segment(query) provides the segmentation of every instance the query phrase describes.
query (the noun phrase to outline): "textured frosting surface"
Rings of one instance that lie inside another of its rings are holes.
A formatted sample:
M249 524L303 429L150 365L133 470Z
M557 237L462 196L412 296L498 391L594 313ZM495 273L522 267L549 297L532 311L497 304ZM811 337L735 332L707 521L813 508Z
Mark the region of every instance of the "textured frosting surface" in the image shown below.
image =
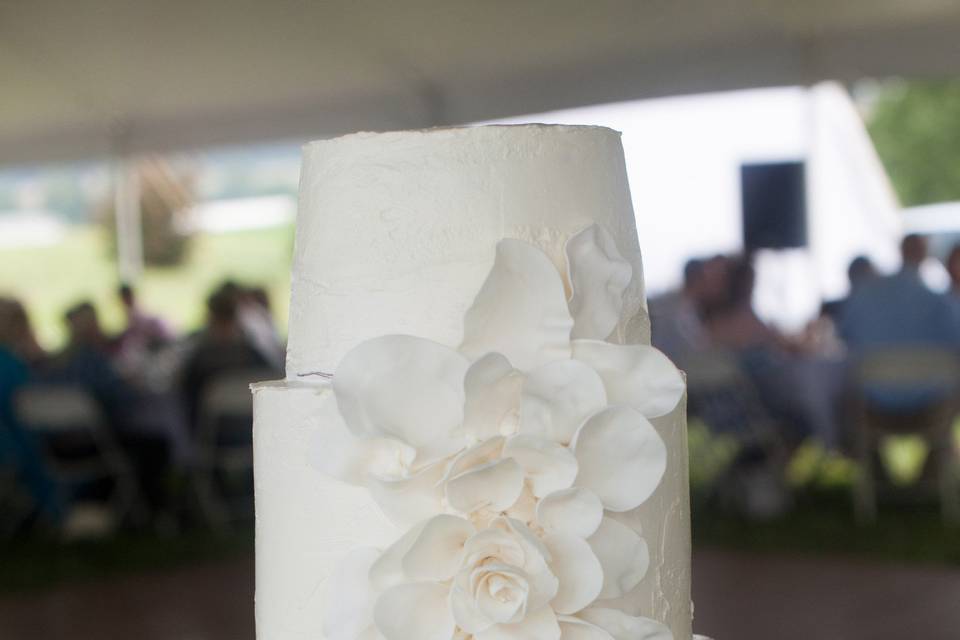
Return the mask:
M286 381L254 386L257 523L257 632L259 640L324 640L322 611L337 557L357 546L385 548L401 534L366 491L323 475L310 458L336 407L329 385L302 374L334 371L346 353L365 340L386 334L411 334L455 347L463 337L464 315L491 269L498 241L515 237L541 248L562 271L566 240L589 224L598 223L611 232L620 253L632 264L634 276L627 289L620 321L608 341L649 344L649 326L645 310L640 253L618 133L596 127L548 127L535 125L356 135L308 145L304 151L293 280ZM673 412L652 422L669 450L666 473L652 496L637 509L612 516L643 535L650 547L651 565L648 575L633 591L610 603L628 613L654 618L668 625L676 640L691 639L689 497L684 403Z
M257 636L259 640L323 640L321 611L327 596L328 580L340 556L356 546L387 547L400 533L386 518L365 490L339 482L318 472L310 459L317 431L323 428L325 414L335 410L330 386L292 382L260 383L253 386L256 519L256 602Z
M563 262L563 245L569 236L592 223L599 223L614 236L620 253L632 262L636 275L643 272L619 133L605 128L526 125L441 129L428 131L374 134L362 133L309 144L304 148L290 310L287 379L315 371L332 372L344 354L363 340L386 334L411 334L453 346L461 341L463 316L493 263L496 243L504 238L520 238L543 249L559 267ZM642 277L637 276L628 291L616 341L641 342L650 334L644 309Z

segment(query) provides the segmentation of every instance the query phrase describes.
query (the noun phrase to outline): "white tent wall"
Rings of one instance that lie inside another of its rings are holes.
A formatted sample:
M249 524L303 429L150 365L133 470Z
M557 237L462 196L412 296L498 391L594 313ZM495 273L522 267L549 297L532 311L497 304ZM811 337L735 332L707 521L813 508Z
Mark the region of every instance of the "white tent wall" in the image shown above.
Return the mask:
M854 255L866 254L887 270L895 266L900 231L897 201L860 117L848 93L836 83L823 83L810 88L761 89L684 98L671 98L538 114L502 120L506 122L534 121L606 125L622 131L649 292L654 295L680 285L684 263L691 257L743 251L739 169L742 163L806 159L808 175L808 249L790 251L758 253L756 305L762 317L785 329L795 330L817 314L821 301L838 297L847 292L846 267Z

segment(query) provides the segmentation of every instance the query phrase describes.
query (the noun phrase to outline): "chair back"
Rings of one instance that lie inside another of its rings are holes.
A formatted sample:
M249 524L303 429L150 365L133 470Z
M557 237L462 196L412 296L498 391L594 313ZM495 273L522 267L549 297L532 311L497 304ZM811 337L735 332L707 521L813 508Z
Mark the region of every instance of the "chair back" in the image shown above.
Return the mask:
M105 421L99 406L90 393L79 387L63 385L26 386L17 393L15 401L16 412L19 420L26 428L36 432L62 433L68 431L87 430L101 427Z
M706 393L751 383L746 377L735 353L720 349L713 349L686 356L683 362L689 388L691 393Z
M902 387L910 388L925 387L944 389L957 389L960 385L960 360L956 353L946 349L927 346L900 346L873 350L863 355L858 359L856 370L858 383L863 386Z
M250 390L250 383L275 377L275 372L260 369L243 369L220 374L207 384L200 400L199 433L201 439L214 446L218 439L216 434L225 424L244 425L243 429L252 430L252 396Z
M94 481L107 480L112 481L112 488L107 498L107 504L119 522L129 515L141 514L144 509L134 467L114 437L95 398L83 388L71 385L34 385L19 390L15 399L15 408L19 422L28 430L36 434L43 446L48 469L56 483L69 494L75 488Z
M715 432L733 435L742 445L758 445L764 448L774 448L780 439L774 428L773 421L762 402L755 384L745 371L738 355L730 350L713 349L686 356L684 366L687 379L690 411L699 417Z

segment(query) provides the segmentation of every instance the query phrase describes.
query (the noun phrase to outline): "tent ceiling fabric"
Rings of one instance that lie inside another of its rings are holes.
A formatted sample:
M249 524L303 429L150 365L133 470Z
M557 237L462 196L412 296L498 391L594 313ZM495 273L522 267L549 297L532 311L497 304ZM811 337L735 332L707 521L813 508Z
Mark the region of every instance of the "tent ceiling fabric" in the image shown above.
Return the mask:
M438 0L325 2L320 0L98 0L92 2L0 0L0 164L72 159L116 153L167 150L281 138L317 138L357 129L409 128L473 121L608 101L715 90L892 75L956 75L960 66L960 3L950 0L809 0L801 3L778 0Z

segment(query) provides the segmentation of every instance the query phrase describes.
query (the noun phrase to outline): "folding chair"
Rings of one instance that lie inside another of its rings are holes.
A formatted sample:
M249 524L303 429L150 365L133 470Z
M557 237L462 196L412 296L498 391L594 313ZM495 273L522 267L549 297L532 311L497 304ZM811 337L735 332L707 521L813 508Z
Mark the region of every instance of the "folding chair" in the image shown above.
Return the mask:
M68 495L73 489L107 480L111 485L106 503L118 523L129 517L139 517L145 512L134 468L111 434L97 402L87 391L79 387L64 385L37 385L21 389L16 395L15 406L18 420L24 427L38 436L42 445L48 468L56 483Z
M954 352L933 347L918 346L914 347L895 347L876 350L860 358L856 365L857 456L861 467L858 479L853 488L853 499L856 516L861 523L874 522L877 516L877 503L875 454L884 434L910 434L922 437L929 446L930 458L936 476L943 520L949 524L960 525L960 464L953 438L953 421L957 414L957 393L960 388L960 361ZM921 410L907 414L884 412L871 405L867 394L872 392L909 393L919 390L932 390L936 397L929 405Z
M217 528L228 528L234 520L252 515L252 488L238 499L227 499L222 484L223 478L241 475L252 477L253 463L252 438L252 401L249 385L253 382L275 377L275 371L245 369L222 374L210 382L201 396L197 429L197 457L195 469L196 490L204 516L211 525Z
M767 411L760 398L757 388L745 371L736 353L720 349L714 349L686 356L683 363L688 383L688 399L690 414L701 418L713 433L728 435L734 439L739 450L713 489L723 503L745 512L752 517L769 517L780 513L788 507L789 497L782 471L788 457L787 447L775 421Z
M742 446L762 449L772 454L782 452L782 438L777 430L776 423L765 408L755 385L744 370L736 353L720 349L713 349L686 356L684 366L687 378L690 412L702 418L715 432L732 434Z

